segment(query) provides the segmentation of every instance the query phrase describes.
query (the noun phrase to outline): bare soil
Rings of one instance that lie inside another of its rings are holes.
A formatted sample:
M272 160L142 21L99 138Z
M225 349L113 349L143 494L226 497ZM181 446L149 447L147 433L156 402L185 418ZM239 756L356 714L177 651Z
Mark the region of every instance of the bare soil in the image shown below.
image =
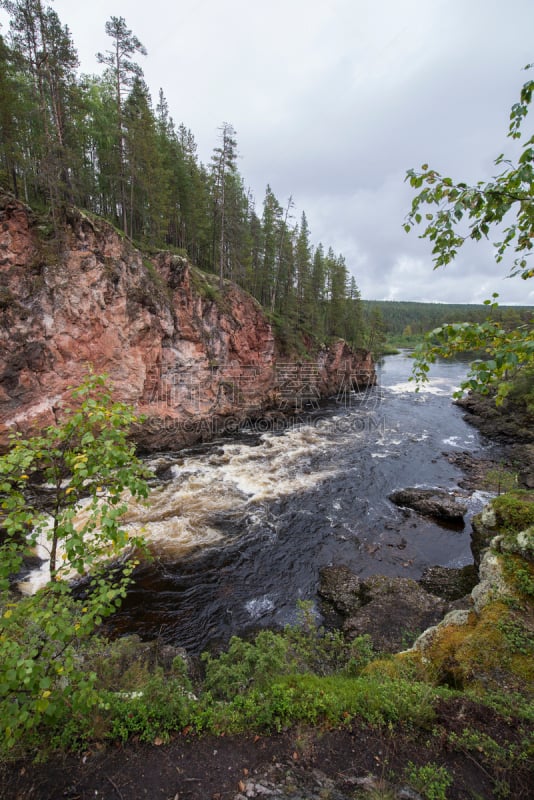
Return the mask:
M454 750L448 741L449 732L461 733L468 725L502 743L518 743L523 735L517 723L502 718L497 713L463 698L444 701L438 709L432 732L401 726L384 728L358 725L335 730L299 727L274 735L205 736L198 738L179 733L169 744L144 744L134 740L124 745L99 746L77 755L56 756L46 763L36 764L27 760L3 765L0 770L2 800L95 800L158 800L244 800L248 798L282 798L286 800L356 800L364 797L416 800L425 796L406 781L406 770L410 762L418 766L431 762L446 768L453 781L446 794L448 800L499 799L503 785L508 784L510 800L527 800L534 797L532 765L512 766L491 764L483 753Z

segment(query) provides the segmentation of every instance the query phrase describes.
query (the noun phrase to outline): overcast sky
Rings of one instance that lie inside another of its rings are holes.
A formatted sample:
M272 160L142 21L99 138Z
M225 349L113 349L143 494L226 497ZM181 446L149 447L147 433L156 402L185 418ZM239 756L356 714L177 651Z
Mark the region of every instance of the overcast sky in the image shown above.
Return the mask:
M291 194L295 203L295 224L305 210L315 245L320 241L343 255L365 298L479 303L497 290L502 302L534 304L534 280L503 279L507 268L494 263L492 246L476 245L447 268L433 271L429 243L403 231L402 225L414 192L403 182L406 170L426 162L448 176L469 181L488 178L496 172L493 159L513 145L506 139L509 111L528 75L521 68L534 59L534 0L180 0L93 0L85 3L57 0L51 4L72 33L84 72L102 72L94 54L111 46L103 26L111 15L122 16L148 50L148 57L138 57L155 102L162 86L176 124L182 122L195 134L201 160L208 163L222 121L231 123L237 132L241 174L255 196L259 215L267 183L283 206Z

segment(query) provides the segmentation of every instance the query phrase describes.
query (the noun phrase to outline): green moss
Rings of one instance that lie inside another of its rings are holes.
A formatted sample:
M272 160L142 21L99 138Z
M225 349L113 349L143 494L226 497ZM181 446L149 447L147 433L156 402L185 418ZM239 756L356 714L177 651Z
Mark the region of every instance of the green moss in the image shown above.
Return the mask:
M510 586L514 589L518 595L519 602L530 599L534 598L534 565L519 555L506 553L501 555L500 557L505 577Z
M504 684L509 689L525 691L534 679L534 664L532 658L532 639L528 623L502 599L485 606L479 614L472 613L467 624L442 626L437 632L425 655L429 676L434 674L439 683L444 683L459 689L464 689L470 685L492 686L497 689Z
M497 526L501 532L505 533L509 532L516 533L524 530L534 525L534 492L522 490L516 490L499 496L493 499L492 504L496 517Z
M217 276L205 272L195 267L191 267L190 272L191 283L197 295L206 300L215 303L222 308L224 305L224 296L221 290Z

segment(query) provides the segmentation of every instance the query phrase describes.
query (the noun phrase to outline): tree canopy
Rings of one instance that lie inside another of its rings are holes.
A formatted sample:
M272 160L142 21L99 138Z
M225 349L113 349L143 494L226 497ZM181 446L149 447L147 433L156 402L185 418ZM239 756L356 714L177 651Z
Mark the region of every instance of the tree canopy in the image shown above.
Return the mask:
M358 309L359 294L343 256L318 243L314 245L305 212L293 218L294 199L280 201L267 185L261 211L239 172L237 133L228 121L222 124L208 165L200 162L193 133L181 122L178 126L170 115L164 92L160 90L155 109L138 60L148 52L123 17L112 17L104 24L110 47L96 56L103 68L102 75L77 75L78 57L68 28L62 26L57 14L40 0L0 0L11 20L5 39L0 36L0 185L38 210L51 211L58 231L65 206L75 205L106 218L143 248L183 250L198 268L218 274L221 288L228 279L237 282L263 304L282 333L298 330L317 338L343 337L356 346L364 341L363 331L353 320L362 318Z

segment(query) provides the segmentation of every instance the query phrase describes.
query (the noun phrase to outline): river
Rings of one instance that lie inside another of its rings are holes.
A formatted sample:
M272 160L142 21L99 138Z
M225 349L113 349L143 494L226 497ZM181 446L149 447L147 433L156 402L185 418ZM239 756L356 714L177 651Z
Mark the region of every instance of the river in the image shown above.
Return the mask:
M225 643L232 634L242 635L263 626L282 626L294 621L298 599L315 599L321 566L344 563L359 575L384 574L418 578L427 565L462 566L471 562L469 518L488 500L480 491L466 497L469 509L465 526L442 526L394 506L386 497L394 490L412 485L457 490L461 472L447 460L445 453L459 449L482 455L487 447L450 399L468 369L465 363L444 361L435 364L429 381L419 394L408 380L412 364L407 354L385 357L379 367L379 385L360 394L340 395L302 421L293 420L273 431L244 430L239 437L153 459L153 465L165 470L160 485L153 490L148 508L133 507L128 521L133 532L143 531L155 555L154 563L141 566L121 610L111 620L114 633L136 632L147 639L157 637L197 653L212 643Z

